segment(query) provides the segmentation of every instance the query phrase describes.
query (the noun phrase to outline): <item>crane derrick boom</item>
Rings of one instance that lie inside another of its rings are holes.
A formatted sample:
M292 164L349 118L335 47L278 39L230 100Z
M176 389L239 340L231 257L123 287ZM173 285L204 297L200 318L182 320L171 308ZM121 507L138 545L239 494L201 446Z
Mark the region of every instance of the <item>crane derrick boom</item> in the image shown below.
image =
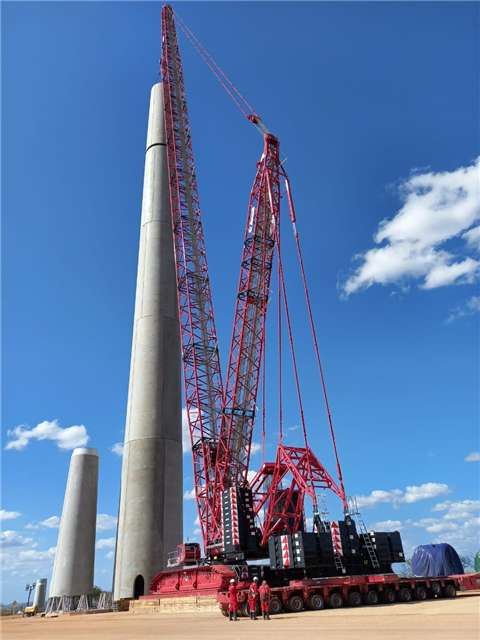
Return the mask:
M257 171L250 197L240 276L225 391L223 411L218 447L216 488L224 489L230 486L246 486L255 414L260 368L263 351L266 315L273 259L276 242L276 231L280 208L279 144L277 138L267 133L264 137L265 143L262 158L257 167Z
M162 8L162 71L164 98L167 154L174 237L177 285L178 291L185 395L193 458L195 490L203 539L206 540L208 529L215 528L214 517L213 490L215 458L218 439L217 428L223 393L218 347L204 241L182 67L174 22L172 9L167 5Z

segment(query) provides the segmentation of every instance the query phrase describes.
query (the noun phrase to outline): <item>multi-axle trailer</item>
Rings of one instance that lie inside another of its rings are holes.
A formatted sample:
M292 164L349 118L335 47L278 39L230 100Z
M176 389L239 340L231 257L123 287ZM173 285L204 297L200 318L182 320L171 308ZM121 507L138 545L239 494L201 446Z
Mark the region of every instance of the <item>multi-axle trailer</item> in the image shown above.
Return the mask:
M436 597L454 598L458 591L478 589L477 582L480 578L480 574L455 575L446 577L416 578L407 578L393 574L356 576L324 578L316 580L305 580L291 581L288 586L271 588L270 613L293 612L298 613L305 609L320 611L326 607L336 609L344 606L355 607L365 605L390 604L397 602L421 601ZM238 589L239 612L249 616L248 593L248 583L240 583ZM223 615L228 615L229 593L225 590L218 592L217 599Z

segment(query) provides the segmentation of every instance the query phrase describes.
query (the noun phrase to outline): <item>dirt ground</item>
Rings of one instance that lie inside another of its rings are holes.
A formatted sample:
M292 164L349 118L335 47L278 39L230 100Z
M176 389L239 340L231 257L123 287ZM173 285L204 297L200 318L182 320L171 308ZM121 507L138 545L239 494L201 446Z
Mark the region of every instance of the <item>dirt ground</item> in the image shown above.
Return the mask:
M477 640L480 636L480 592L461 593L456 599L438 599L430 601L335 610L326 610L319 612L306 611L299 614L283 614L272 616L270 622L261 620L253 622L246 618L239 618L238 622L230 622L219 613L158 614L109 613L97 615L61 616L57 618L1 618L2 640L147 640L170 639L180 640L249 639L260 637L264 640L272 639L307 640L313 639L330 640Z

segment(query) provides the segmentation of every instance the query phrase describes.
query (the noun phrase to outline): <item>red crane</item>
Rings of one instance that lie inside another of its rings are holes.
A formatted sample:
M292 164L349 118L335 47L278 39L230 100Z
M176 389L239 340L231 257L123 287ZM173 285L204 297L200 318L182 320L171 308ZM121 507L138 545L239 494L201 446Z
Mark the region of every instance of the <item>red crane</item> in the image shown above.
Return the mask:
M263 515L262 544L274 533L297 530L303 517L305 496L309 494L315 506L318 490L328 489L336 493L347 507L327 401L327 411L336 456L339 481L337 485L308 447L280 251L280 217L281 179L285 180L291 219L294 229L323 390L327 400L306 283L288 177L280 161L278 139L267 131L257 114L247 114L232 91L249 106L189 30L180 22L182 28L243 112L263 133L264 145L250 197L225 389L223 387L193 155L184 81L172 7L165 5L162 10L162 57L161 66L164 96L166 137L180 317L185 395L193 458L195 490L204 547L208 553L222 552L222 492L233 487L246 487L253 431L257 416L257 397L264 353L266 318L275 252L278 260L279 292L285 308L305 443L303 448L279 446L276 462L263 464L252 483L255 516ZM288 478L291 486L284 487Z

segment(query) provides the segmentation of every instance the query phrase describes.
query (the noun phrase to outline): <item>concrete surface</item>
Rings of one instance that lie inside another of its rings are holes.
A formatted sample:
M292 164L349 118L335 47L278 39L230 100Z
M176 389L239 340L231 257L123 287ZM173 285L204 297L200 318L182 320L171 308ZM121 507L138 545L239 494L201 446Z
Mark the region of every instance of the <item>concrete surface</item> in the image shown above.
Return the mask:
M97 500L99 459L98 450L91 448L77 448L72 453L66 489L53 572L50 589L50 597L69 596L75 596L93 593Z
M167 554L183 541L183 495L181 401L181 353L176 280L165 140L162 84L152 87L148 127L134 323L121 488L114 580L114 600L134 596L135 583L143 578L143 594L147 594L150 581L166 566Z

